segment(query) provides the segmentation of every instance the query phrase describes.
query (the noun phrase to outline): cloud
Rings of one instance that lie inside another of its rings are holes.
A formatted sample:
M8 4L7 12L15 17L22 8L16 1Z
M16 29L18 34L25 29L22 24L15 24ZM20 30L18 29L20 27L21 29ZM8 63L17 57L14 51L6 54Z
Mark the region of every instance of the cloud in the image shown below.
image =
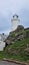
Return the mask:
M15 13L19 15L20 23L18 23L24 25L24 27L29 27L29 0L0 0L0 32L6 32L4 33L8 32L7 33L11 30L11 21L12 17Z

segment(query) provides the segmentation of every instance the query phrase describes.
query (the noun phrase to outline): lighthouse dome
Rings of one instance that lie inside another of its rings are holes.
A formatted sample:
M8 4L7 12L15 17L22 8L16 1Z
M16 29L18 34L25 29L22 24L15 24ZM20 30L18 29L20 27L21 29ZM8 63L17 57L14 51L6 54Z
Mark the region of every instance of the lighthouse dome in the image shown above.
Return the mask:
M18 18L18 15L16 14L12 16L14 17L12 18Z

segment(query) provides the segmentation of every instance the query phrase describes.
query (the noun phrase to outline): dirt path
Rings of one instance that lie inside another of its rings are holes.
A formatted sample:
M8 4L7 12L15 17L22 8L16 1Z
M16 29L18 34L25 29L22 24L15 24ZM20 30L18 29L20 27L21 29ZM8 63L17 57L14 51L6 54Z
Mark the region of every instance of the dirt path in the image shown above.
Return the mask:
M0 65L20 65L18 64L17 64L9 62L4 61L0 61Z

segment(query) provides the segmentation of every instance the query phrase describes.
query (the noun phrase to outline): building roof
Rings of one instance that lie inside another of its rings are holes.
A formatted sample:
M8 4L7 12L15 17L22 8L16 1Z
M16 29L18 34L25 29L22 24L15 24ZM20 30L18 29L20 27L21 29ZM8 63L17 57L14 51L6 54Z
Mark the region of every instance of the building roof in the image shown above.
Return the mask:
M1 34L0 35L0 41L4 41L7 37L7 35L3 34L5 35Z
M13 19L14 17L18 18L18 15L16 13L14 16L13 14Z

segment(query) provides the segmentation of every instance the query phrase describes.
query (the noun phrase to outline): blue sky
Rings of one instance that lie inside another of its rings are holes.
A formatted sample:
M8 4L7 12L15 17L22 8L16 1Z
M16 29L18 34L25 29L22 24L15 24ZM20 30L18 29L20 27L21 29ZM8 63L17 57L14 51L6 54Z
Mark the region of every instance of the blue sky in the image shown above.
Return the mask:
M23 25L25 27L29 27L29 0L0 0L0 33L1 33L5 32L3 33L8 34L11 30L11 21L12 17L15 13L18 14L20 21L19 25L20 24Z

